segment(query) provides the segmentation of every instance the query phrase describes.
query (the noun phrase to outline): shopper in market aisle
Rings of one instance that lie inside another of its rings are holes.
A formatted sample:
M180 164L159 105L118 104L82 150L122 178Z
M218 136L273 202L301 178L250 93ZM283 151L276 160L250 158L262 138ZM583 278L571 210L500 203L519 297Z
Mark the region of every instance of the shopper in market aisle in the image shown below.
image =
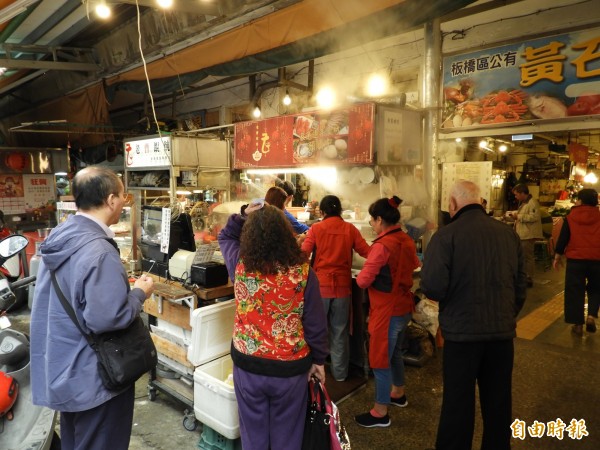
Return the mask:
M311 264L317 275L319 282L321 295L325 311L328 317L331 364L331 373L336 381L343 381L348 377L349 361L349 329L352 283L352 268L353 250L366 259L368 255L369 246L356 227L342 219L341 214L342 209L340 199L333 195L327 195L320 201L320 209L324 217L322 221L313 225L308 231L306 237L301 246L302 250L308 255L312 253Z
M527 275L527 286L533 287L533 277L535 268L534 247L535 241L543 238L540 207L538 203L529 192L527 185L523 184L517 184L513 189L513 193L519 202L518 210L511 215L515 221L515 229L521 240L525 264L525 271Z
M586 323L586 331L592 333L596 332L596 326L595 319L597 319L600 305L600 211L598 207L598 192L593 189L582 189L577 195L576 206L572 207L564 221L555 248L554 268L558 269L561 264L562 255L566 256L564 303L565 322L573 324L572 331L575 335L583 336L583 324ZM587 320L585 316L585 302L586 292L588 301L588 309Z
M292 225L293 229L296 234L302 234L306 232L309 228L307 225L300 222L286 209L291 203L296 192L296 186L292 182L288 180L282 181L280 179L276 179L279 181L276 185L282 188L286 193L286 199L284 203L284 213Z
M60 286L69 300L84 331L97 334L127 328L139 314L145 300L154 291L151 277L141 276L131 289L109 226L117 223L126 200L123 184L118 176L109 169L91 166L78 172L73 180L72 187L78 212L55 228L40 246L41 262L39 266L31 316L31 382L33 403L60 411L60 435L63 450L124 450L128 449L132 426L134 403L134 384L121 391L109 391L104 387L98 371L98 360L95 352L68 316L51 283L50 270L55 272Z
M307 259L296 243L291 226L278 208L262 203L251 203L241 214L232 215L218 237L221 250L234 286L236 307L231 355L234 363L233 376L240 421L240 433L244 450L287 449L301 449L308 391L308 379L314 375L324 383L325 379L324 363L328 353L326 317L321 302L318 280Z
M359 287L368 289L370 306L368 323L369 341L369 363L374 372L376 397L374 407L368 412L355 416L355 421L362 427L388 427L391 423L388 411L388 405L403 407L408 405L405 393L405 380L402 344L405 333L415 307L414 297L411 291L414 270L420 266L414 241L401 229L399 207L402 201L398 196L390 198L382 198L371 204L368 210L371 218L369 223L378 236L373 243L366 261L356 280Z
M281 210L282 210L286 218L292 226L293 231L296 235L300 235L306 232L309 228L309 227L301 223L291 214L285 209L286 203L290 200L285 190L281 187L274 186L274 187L269 188L265 196L265 201L269 204L276 207Z
M436 443L436 450L462 450L471 449L475 417L475 392L478 385L483 422L482 450L510 450L512 411L512 374L514 354L513 340L516 335L516 317L525 302L526 292L526 275L523 269L523 256L519 236L512 229L488 216L480 205L480 187L469 181L459 181L451 189L449 211L452 217L451 223L439 229L433 236L426 250L421 275L420 287L427 297L439 302L439 321L444 340L443 357L443 398Z

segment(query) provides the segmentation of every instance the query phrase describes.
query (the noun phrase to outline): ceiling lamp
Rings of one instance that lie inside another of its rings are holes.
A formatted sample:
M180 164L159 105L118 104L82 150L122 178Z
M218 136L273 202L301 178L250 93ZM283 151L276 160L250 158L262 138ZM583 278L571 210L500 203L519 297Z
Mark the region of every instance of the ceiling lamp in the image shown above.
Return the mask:
M282 101L282 102L285 106L289 106L292 102L292 100L290 96L289 95L288 91L286 89L286 93Z
M97 16L101 19L108 19L111 15L111 10L108 5L104 2L100 2L102 3L98 3L95 7L95 12Z
M261 116L261 111L258 105L256 105L252 113L253 117L257 119L259 119Z
M366 94L371 97L381 97L387 93L388 87L388 79L380 74L372 74L367 81Z
M594 172L590 171L585 175L583 179L584 183L591 184L595 184L598 182L598 178Z
M506 152L508 148L506 144L501 144L498 148L499 151L502 152Z
M173 0L156 0L157 5L161 8L164 9L170 9L173 5Z
M317 104L320 108L325 109L331 109L335 104L336 95L334 90L329 87L323 87L317 92L316 97Z

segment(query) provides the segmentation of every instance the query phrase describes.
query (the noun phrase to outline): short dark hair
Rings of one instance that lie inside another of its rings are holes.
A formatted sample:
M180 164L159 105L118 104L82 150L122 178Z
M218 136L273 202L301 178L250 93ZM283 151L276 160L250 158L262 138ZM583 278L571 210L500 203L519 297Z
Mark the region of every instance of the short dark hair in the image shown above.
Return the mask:
M581 201L582 204L590 206L598 206L598 193L595 189L588 188L580 190L577 194L577 198Z
M287 196L292 196L296 193L296 189L295 184L288 180L285 180L280 187L286 192Z
M332 195L328 195L323 197L320 203L320 209L325 215L330 216L341 216L341 211L342 211L340 199L336 196Z
M368 209L370 216L374 218L381 217L383 221L390 225L396 225L400 220L400 216L399 207L403 200L398 197L394 196L390 198L381 198L370 205Z
M73 179L72 190L77 208L84 211L100 208L104 205L111 194L119 195L123 188L123 184L121 180L114 171L104 167L96 166L89 166L78 172Z
M269 188L265 196L265 201L269 204L274 206L282 210L284 209L285 203L287 196L286 192L282 188L274 186L274 187Z
M513 193L515 192L520 193L529 194L529 190L527 185L523 184L518 184L512 189Z

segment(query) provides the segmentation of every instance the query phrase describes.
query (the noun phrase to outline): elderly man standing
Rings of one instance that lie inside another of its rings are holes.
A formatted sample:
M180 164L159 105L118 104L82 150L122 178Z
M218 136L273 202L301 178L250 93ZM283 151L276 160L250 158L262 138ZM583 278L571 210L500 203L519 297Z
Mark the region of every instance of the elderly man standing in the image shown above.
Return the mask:
M39 268L31 316L31 379L33 403L59 411L62 450L128 450L132 427L135 388L134 384L120 391L109 391L104 387L99 374L96 353L69 317L52 285L50 270L55 273L60 287L71 304L84 331L98 334L127 328L139 314L145 300L154 291L151 277L141 276L131 289L109 226L117 223L126 200L123 184L118 176L109 169L92 166L79 171L73 180L73 193L78 212L53 230L40 247L42 261Z
M436 450L462 450L471 449L475 416L475 389L478 384L483 423L482 450L510 450L512 411L511 394L514 351L513 340L516 335L516 317L524 304L526 293L526 276L523 270L523 256L519 238L513 229L487 215L480 203L480 191L477 185L468 181L458 181L451 190L449 210L452 220L433 236L426 250L421 276L421 289L429 298L439 302L439 320L444 341L443 358L443 400L437 436Z

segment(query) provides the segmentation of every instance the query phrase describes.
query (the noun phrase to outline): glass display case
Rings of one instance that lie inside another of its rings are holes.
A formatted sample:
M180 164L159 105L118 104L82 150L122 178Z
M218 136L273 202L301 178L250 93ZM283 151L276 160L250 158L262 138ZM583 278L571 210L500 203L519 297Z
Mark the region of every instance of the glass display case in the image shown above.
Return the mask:
M124 263L128 263L132 258L132 207L128 206L125 206L121 213L118 223L110 226L110 229L115 232L115 241L119 247L120 255L121 259ZM61 224L67 220L69 216L74 214L78 211L74 201L59 201L56 205L57 208L56 213L57 224Z

